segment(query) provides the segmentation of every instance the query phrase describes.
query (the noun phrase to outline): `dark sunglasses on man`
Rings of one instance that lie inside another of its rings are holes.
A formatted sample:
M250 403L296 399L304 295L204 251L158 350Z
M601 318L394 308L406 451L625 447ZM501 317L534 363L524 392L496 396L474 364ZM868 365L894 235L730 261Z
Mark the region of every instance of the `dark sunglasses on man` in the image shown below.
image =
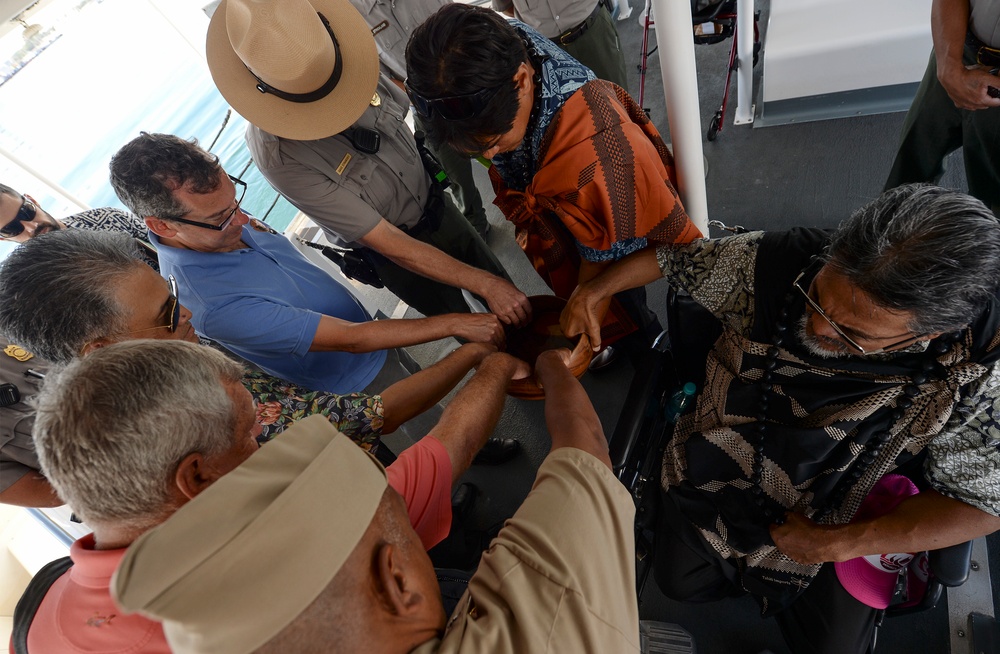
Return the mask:
M37 206L30 200L26 196L22 196L22 201L21 205L13 219L7 224L0 228L0 236L7 238L11 238L19 236L24 230L24 222L30 222L35 219L37 211Z
M416 111L422 115L429 118L435 113L445 120L453 121L474 118L481 113L503 85L481 89L472 93L438 98L427 98L404 82L405 89Z

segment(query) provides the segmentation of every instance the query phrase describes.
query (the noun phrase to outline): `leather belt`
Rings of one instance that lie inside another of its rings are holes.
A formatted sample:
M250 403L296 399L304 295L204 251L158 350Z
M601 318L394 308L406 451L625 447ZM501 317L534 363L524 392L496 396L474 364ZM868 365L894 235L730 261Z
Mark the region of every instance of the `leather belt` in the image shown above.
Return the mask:
M553 40L562 46L569 45L584 35L596 20L602 7L606 7L610 13L611 9L610 0L600 0L591 13L584 21L559 35Z
M976 62L981 65L986 66L991 68L1000 67L1000 49L990 47L977 38L970 30L966 38L966 45L970 47L975 54Z

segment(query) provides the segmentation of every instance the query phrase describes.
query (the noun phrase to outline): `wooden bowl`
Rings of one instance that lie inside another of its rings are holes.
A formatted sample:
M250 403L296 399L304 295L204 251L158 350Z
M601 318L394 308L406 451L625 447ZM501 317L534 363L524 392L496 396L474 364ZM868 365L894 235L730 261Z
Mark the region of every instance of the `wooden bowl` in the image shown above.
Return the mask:
M524 327L511 329L507 333L507 352L533 366L539 354L547 350L567 347L573 351L568 364L571 373L579 379L587 370L593 355L589 340L585 335L571 339L564 336L559 323L560 315L566 304L566 300L550 295L529 296L533 316L531 322ZM529 377L512 381L508 384L507 393L516 398L530 400L539 400L544 398L545 394L533 372Z

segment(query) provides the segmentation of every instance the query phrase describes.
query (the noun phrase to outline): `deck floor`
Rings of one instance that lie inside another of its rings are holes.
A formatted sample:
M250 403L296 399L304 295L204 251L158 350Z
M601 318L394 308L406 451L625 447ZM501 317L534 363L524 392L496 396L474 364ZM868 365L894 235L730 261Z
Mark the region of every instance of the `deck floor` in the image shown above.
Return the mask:
M755 229L781 230L796 225L834 227L854 210L879 194L892 161L904 114L900 113L756 129L732 124L735 102L735 86L723 131L714 142L704 142L710 218ZM788 652L773 620L762 620L751 598L700 605L686 605L665 599L651 581L642 596L641 617L680 624L694 635L701 654L754 654L769 649L776 654ZM519 436L527 454L499 468L474 467L466 476L482 490L473 519L484 528L510 515L530 488L535 470L549 449L541 403L509 399L496 434ZM946 602L932 612L888 620L880 632L878 653L947 652L948 630ZM588 374L582 378L608 434L612 433L633 370L624 360L600 375ZM717 45L696 47L703 130L707 126L722 97L730 40ZM548 292L512 240L513 230L494 207L488 206L493 231L487 239L520 287L529 294ZM635 7L631 17L617 24L630 66L630 91L637 97L639 88L638 67L642 37L638 16L641 7ZM657 54L649 59L645 103L656 126L669 138ZM963 189L964 173L960 157L954 157L942 185ZM450 346L432 345L411 349L416 359L425 364L432 362ZM665 281L649 285L649 306L663 316ZM377 302L389 315L396 306L393 295L375 293ZM493 200L484 168L476 173L485 202ZM1000 575L996 553L990 557L994 580ZM766 40L766 5L760 28Z

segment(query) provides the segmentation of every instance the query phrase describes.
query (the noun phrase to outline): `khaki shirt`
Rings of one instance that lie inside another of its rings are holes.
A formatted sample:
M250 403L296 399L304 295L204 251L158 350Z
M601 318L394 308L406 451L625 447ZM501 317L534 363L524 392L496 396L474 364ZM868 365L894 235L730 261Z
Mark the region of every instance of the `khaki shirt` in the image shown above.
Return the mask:
M971 12L969 21L970 29L982 42L991 47L1000 48L1000 0L970 0L970 6Z
M634 504L629 494L606 466L589 454L574 448L560 448L551 453L541 465L531 493L492 543L448 623L443 639L428 641L414 650L413 654L446 654L461 653L520 654L565 653L621 654L640 651L634 561Z
M35 412L28 402L40 389L41 380L24 374L26 370L32 369L45 374L50 365L26 351L3 340L0 344L0 383L12 383L18 387L21 398L20 403L0 408L0 492L5 491L27 473L41 470L31 435Z
M355 149L346 132L313 141L290 140L272 135L253 125L247 125L246 142L256 163L265 178L291 203L322 227L333 240L342 245L351 245L372 230L382 218L396 226L412 227L419 221L430 193L430 181L419 156L413 134L404 121L409 106L406 94L384 75L380 75L376 97L353 127L372 129L380 133L381 143L377 154L365 154Z
M392 78L400 80L406 80L405 49L412 31L443 6L450 4L452 0L397 0L377 0L351 0L352 5L360 12L371 29L376 41L383 72Z
M498 11L508 12L513 9L515 17L530 26L549 39L553 39L583 22L594 10L597 5L597 0L493 0L493 8Z

